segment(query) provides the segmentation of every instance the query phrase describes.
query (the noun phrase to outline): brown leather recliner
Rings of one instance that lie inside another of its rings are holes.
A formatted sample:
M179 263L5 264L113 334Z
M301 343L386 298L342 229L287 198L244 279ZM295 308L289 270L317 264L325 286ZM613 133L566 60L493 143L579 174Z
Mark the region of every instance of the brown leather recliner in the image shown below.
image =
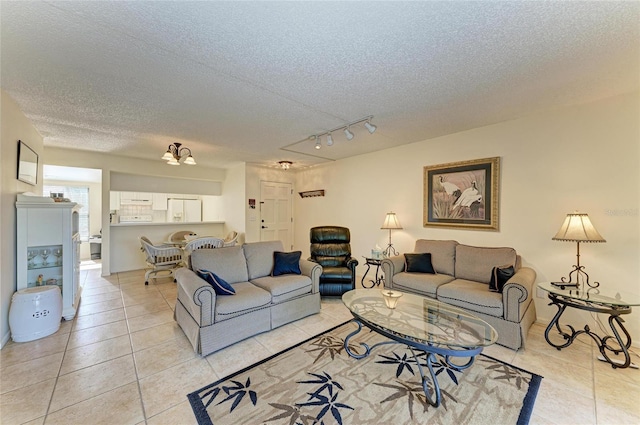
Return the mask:
M355 288L356 267L359 261L351 257L350 236L349 228L337 226L320 226L311 228L310 233L310 239L311 243L309 260L319 263L324 269L319 281L319 290L321 295L334 296L340 296L344 293Z

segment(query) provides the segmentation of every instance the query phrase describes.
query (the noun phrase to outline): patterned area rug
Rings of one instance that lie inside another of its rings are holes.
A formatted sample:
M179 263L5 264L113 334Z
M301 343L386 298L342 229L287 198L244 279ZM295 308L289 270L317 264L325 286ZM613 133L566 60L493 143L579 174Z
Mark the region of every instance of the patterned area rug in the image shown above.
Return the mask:
M383 345L375 348L368 357L359 360L349 357L343 346L345 337L357 328L354 323L348 322L188 395L191 405L200 425L211 424L304 424L528 424L541 380L539 376L481 354L471 367L461 372L448 368L442 360L435 368L442 392L442 403L437 409L426 402L416 361L407 347L399 344ZM350 348L360 353L365 352L359 344L363 341L370 346L385 339L376 333L363 330L350 340ZM418 355L421 365L425 361Z

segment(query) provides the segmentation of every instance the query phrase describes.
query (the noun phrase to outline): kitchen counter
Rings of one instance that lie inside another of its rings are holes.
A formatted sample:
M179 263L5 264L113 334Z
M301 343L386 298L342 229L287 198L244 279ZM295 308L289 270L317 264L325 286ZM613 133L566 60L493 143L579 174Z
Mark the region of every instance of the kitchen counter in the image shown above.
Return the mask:
M110 269L111 273L144 269L146 266L144 254L140 250L139 236L145 236L153 243L159 245L168 239L172 232L184 230L192 231L200 236L211 236L223 238L225 234L225 221L211 221L201 222L138 222L112 223L110 227L110 241L109 245L110 259Z
M166 226L185 225L189 225L216 224L223 224L226 222L217 220L219 221L210 221L188 222L134 222L112 223L109 225L112 227L120 227L143 226Z

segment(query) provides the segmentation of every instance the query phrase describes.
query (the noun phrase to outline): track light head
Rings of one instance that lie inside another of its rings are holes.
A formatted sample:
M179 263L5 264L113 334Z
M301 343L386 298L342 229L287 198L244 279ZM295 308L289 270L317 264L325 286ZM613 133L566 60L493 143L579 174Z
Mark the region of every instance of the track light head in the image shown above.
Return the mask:
M344 129L344 133L347 139L348 140L352 140L354 138L354 134L350 131L349 127L348 127Z
M316 136L315 139L316 139L315 148L315 149L319 150L321 147L321 142L320 138Z
M376 131L377 127L369 122L370 121L368 121L364 123L365 128L369 131L370 134L372 134Z
M327 146L332 146L333 144L333 139L331 134L330 132L327 136Z

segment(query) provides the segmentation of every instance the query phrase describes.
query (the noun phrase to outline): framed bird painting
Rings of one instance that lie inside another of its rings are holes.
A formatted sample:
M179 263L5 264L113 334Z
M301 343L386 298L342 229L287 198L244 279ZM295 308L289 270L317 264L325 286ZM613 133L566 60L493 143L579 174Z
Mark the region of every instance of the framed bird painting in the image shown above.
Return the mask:
M425 227L430 226L456 227L493 230L499 230L499 199L500 161L499 157L488 158L450 163L424 167L424 197L423 222Z

